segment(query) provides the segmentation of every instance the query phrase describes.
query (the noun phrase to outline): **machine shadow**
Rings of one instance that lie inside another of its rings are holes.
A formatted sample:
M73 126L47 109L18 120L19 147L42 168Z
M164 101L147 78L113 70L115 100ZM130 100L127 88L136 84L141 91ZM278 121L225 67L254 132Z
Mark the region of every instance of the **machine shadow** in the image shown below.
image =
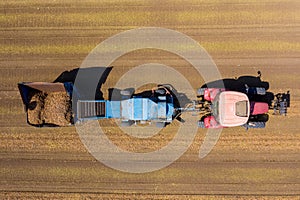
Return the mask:
M70 82L70 83L74 84L78 73L80 69L81 80L82 79L86 80L88 81L81 82L81 85L77 85L76 89L77 89L80 95L80 98L87 99L93 99L93 97L89 97L89 95L87 95L91 92L88 90L89 86L89 81L87 80L98 80L98 81L95 94L94 99L99 100L103 100L103 93L101 90L102 85L106 82L107 78L111 71L113 67L91 67L87 68L76 68L69 71L65 71L60 74L53 82L55 83L59 82L60 83ZM97 77L98 74L101 74L101 77Z
M85 81L80 82L80 85L76 85L76 89L77 91L80 95L79 99L86 99L84 100L90 99L103 100L103 93L101 90L102 85L105 83L113 67L91 67L87 68L76 68L69 71L65 71L60 74L54 81L54 83L58 82L62 83L69 82L73 84L74 84L77 76L80 71L80 78L84 80ZM97 81L97 85L96 89L95 94L94 96L89 95L94 93L94 92L89 90L91 83L92 79ZM101 74L100 78L98 75Z
M95 97L96 100L103 100L103 92L101 89L102 86L106 81L113 67L92 67L88 68L76 68L69 71L64 71L52 82L56 83L57 82L62 83L69 82L74 84L79 70L82 77L84 77L87 81L85 85L89 83L88 80L91 79L98 80L98 82ZM176 107L181 107L188 103L193 102L183 93L178 92L172 85L168 84L157 85L160 86L166 86L174 98L174 103ZM108 88L108 100L121 100L122 98L121 91L123 90L116 88ZM134 93L136 89L132 88L126 88L128 95L140 96L146 98L150 98L153 94L153 90L148 90L138 93ZM83 88L87 89L88 87L78 85L80 88L76 88L80 94L80 99L90 99L84 94L90 92L79 89ZM102 77L94 77L101 72Z

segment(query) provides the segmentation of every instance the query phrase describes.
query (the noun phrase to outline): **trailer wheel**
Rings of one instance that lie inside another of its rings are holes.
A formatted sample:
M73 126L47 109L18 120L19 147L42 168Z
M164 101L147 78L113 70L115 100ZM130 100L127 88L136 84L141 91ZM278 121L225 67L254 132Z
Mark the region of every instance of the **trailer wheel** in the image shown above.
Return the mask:
M269 83L267 82L263 82L265 81L261 82L260 87L266 88L264 89L267 90L269 89Z
M166 124L165 122L156 122L156 127L159 128L164 128Z
M131 92L128 90L123 90L119 92L121 93L120 94L123 96L131 96Z
M122 121L121 123L121 127L128 127L132 125L134 123L131 121Z
M154 91L156 92L156 93L161 95L165 95L166 94L166 90L161 88L158 89Z
M121 97L121 99L124 100L131 98L132 93L130 92L132 91L126 90L122 90L120 91Z

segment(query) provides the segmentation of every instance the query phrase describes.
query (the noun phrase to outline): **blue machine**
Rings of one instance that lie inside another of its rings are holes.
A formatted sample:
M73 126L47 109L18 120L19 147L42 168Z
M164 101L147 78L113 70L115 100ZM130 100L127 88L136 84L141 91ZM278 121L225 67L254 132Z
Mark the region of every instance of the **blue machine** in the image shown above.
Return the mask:
M113 118L121 120L121 125L126 126L138 123L152 122L156 122L159 126L163 126L167 124L172 122L174 113L174 109L173 98L170 94L160 95L154 94L150 97L134 96L133 97L118 101L102 100L77 100L77 111L76 115L77 121L82 121L94 119Z

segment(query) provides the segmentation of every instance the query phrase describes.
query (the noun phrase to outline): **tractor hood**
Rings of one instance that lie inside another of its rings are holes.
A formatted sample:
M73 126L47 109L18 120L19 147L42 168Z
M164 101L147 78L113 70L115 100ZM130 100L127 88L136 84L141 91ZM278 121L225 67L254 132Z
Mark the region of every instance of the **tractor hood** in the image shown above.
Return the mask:
M220 93L218 98L217 98L215 104L218 104L218 116L217 118L220 124L221 125L225 127L230 127L239 126L244 124L248 121L250 113L250 107L249 100L246 94L238 92L230 91L225 91Z

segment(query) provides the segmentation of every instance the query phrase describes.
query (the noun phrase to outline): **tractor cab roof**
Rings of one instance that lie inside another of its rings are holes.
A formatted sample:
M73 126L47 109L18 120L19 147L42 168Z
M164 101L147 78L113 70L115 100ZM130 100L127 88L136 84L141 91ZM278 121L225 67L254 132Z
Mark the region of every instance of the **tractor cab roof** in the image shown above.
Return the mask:
M248 121L250 113L250 105L249 100L246 94L238 92L232 91L222 91L217 97L213 103L214 108L216 117L221 126L228 127L239 126L244 124Z

